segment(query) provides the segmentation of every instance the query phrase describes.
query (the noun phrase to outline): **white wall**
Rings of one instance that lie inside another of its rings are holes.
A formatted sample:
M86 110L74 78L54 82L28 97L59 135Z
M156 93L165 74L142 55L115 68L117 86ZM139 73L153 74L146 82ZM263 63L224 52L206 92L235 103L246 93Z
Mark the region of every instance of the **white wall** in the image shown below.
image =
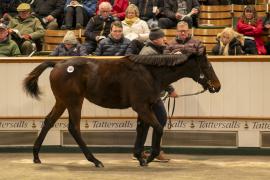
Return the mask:
M259 117L270 117L270 89L269 76L270 78L270 62L212 62L213 66L221 82L222 86L221 91L217 94L211 94L207 92L201 95L189 97L178 98L176 102L175 116L232 116L236 117L245 116L250 117L254 116ZM43 93L41 101L37 101L25 95L22 88L22 81L33 68L40 63L0 63L0 80L1 84L0 89L0 116L44 116L50 111L54 103L54 99L49 84L49 69L45 71L40 78L39 85ZM82 113L83 116L91 116L95 117L100 116L106 116L110 117L117 116L135 116L135 113L131 109L125 110L111 110L98 107L85 101ZM195 92L201 89L200 86L190 79L183 79L173 84L179 94Z

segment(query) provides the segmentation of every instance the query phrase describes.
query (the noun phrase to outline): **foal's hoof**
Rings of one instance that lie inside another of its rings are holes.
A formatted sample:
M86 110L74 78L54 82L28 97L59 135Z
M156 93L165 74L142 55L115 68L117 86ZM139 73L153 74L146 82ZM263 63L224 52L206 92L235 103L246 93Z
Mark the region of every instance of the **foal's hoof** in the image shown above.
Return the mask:
M99 162L95 164L95 167L100 168L104 168L104 166L102 162Z
M139 159L138 159L140 166L148 166L147 161L145 159L141 158Z
M39 159L35 159L32 161L36 164L41 164L41 160Z

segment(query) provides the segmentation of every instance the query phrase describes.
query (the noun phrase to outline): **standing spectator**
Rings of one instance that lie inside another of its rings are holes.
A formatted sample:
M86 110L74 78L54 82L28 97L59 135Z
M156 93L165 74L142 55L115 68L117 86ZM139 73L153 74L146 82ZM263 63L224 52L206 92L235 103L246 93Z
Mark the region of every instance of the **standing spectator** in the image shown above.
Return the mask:
M93 53L95 50L99 41L107 37L110 32L111 23L115 20L114 19L110 14L112 8L111 4L107 2L104 2L99 5L99 14L91 18L90 19L86 27L85 32L86 40L84 45L86 46L87 52L89 54Z
M127 0L98 0L98 4L96 5L100 5L103 2L108 2L112 5L111 16L112 16L119 20L123 20L125 17L125 11L128 5L129 5L129 1ZM96 13L98 14L98 10L99 12L98 8Z
M32 5L33 11L36 17L39 18L42 23L43 27L47 29L58 29L59 27L58 23L62 21L63 17L62 18L65 2L64 0L34 0L33 4Z
M244 9L242 16L240 17L237 23L237 31L245 36L244 51L248 54L260 54L258 55L266 54L266 50L264 46L264 43L261 37L261 36L263 32L263 23L262 19L257 17L257 13L255 7L253 6L246 6Z
M73 31L67 31L63 39L63 42L57 46L55 50L49 55L54 56L85 56L87 55L85 47L80 44L76 38L76 37Z
M198 0L167 0L165 1L164 2L164 11L165 17L159 19L159 26L164 29L172 28L176 26L179 21L186 21L188 24L190 29L193 26L197 26L197 22L196 21L197 15L199 12L199 8L200 4L199 4Z
M157 27L155 27L151 29L151 31L149 35L149 39L150 39L143 48L139 54L142 55L152 55L163 54L163 52L166 46L165 45L165 35L163 31ZM154 105L153 103L152 108L153 110L157 119L163 128L165 127L167 120L167 115L165 107L163 102L160 97ZM164 90L168 92L168 93L170 97L176 97L178 96L173 87L173 86L170 85ZM138 125L139 126L143 126L137 128L141 128L146 127L143 131L143 138L146 139L148 133L149 125L145 125L141 124L144 122L137 123ZM166 162L170 160L164 156L164 152L160 150L160 154L156 158L157 161ZM155 141L155 130L153 131L152 140L152 145ZM165 95L165 92L160 93Z
M123 36L123 27L121 22L120 21L116 21L112 23L110 33L108 37L102 40L101 41L98 45L98 46L95 52L95 55L100 56L122 56L126 54L130 54L131 50L129 46L130 42L131 41Z
M0 57L3 56L17 56L21 54L18 46L14 41L9 38L9 35L6 24L0 23Z
M164 8L164 0L146 0L148 1L142 0L131 0L130 2L131 4L135 4L138 8L140 13L140 18L148 23L148 24L150 28L152 24L156 22L158 18L162 17L164 14L163 10Z
M65 16L64 25L62 25L61 29L72 29L74 26L75 23L75 29L79 29L86 25L86 24L89 20L89 18L95 15L97 0L82 0L82 2L75 0L66 0L65 9L64 8Z
M168 45L164 51L164 54L176 54L188 52L193 53L199 56L204 54L205 52L205 48L202 43L198 40L192 38L191 35L191 30L188 25L185 21L180 21L177 25L177 33L176 38L171 41Z
M231 28L225 28L222 32L217 35L217 44L213 47L212 51L214 55L239 55L244 54L244 52L242 48L244 44L244 39L243 35L236 32Z
M24 55L28 55L35 50L36 44L34 43L41 43L41 39L44 37L45 31L40 21L36 17L32 16L30 12L31 10L30 5L26 3L21 3L17 8L18 14L19 15L11 19L8 26L10 28L9 31L12 35L17 37L14 39L19 46L22 54Z
M123 32L125 37L132 41L133 40L135 39L141 41L141 42L146 41L149 37L149 33L150 31L148 26L147 23L139 18L139 11L137 6L133 4L131 4L127 7L126 12L126 16L125 20L122 21L123 28Z

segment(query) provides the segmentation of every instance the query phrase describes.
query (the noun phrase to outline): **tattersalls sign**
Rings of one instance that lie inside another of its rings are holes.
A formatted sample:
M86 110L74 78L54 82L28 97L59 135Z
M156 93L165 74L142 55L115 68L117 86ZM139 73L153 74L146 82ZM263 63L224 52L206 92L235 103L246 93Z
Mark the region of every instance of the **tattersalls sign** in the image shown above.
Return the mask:
M171 133L176 133L189 132L202 134L217 133L232 133L236 134L235 137L236 147L268 147L268 131L270 133L270 120L264 119L236 119L228 118L230 119L212 118L173 118L170 124L169 119L164 131ZM98 119L90 118L83 118L81 121L81 131L89 133L93 132L100 133L105 132L119 133L119 134L127 132L135 132L137 124L136 118L125 118L121 119L109 118ZM0 136L0 138L7 138L7 135L12 135L11 139L15 137L17 132L39 132L44 125L44 120L40 118L38 119L12 119L2 119L0 122L0 131L4 136ZM60 119L54 124L53 128L49 132L44 145L62 145L62 133L68 131L68 119ZM106 137L102 136L110 142L111 136Z
M243 130L257 130L270 131L270 121L264 120L248 120L228 119L230 120L222 119L185 119L178 118L180 119L172 119L171 123L170 125L168 120L167 124L166 129L179 130L220 130L224 131L228 130L229 131L234 130L232 131ZM81 129L88 130L135 130L137 124L136 119L111 119L82 119L81 124ZM41 119L21 120L10 119L6 120L0 120L0 131L7 130L30 130L32 129L39 130L42 128L44 121ZM52 129L66 130L68 127L68 120L64 119L61 119L57 121Z

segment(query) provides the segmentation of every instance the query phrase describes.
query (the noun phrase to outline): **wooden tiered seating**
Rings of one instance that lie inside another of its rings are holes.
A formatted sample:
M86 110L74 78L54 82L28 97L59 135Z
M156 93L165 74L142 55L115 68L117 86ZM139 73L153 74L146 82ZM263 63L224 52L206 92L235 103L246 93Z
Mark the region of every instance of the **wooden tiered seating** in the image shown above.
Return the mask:
M231 6L232 5L217 6L219 5L207 6L203 6L205 5L201 6L200 7L199 22L199 26L202 27L213 27L211 26L220 27L229 27L232 25Z
M43 49L43 51L53 51L58 44L62 42L63 38L65 35L67 31L68 30L46 30L44 38ZM78 30L73 30L79 42L81 42L82 34L82 30L80 29Z
M240 18L238 17L242 16L245 5L237 5L233 4L232 7L233 17L236 18ZM258 17L262 17L266 16L267 10L267 5L265 4L256 4L258 5L254 5L257 12Z
M176 29L163 29L163 30L165 34L165 36L168 42L172 40L172 39L176 37Z
M222 28L214 29L206 29L196 28L198 29L193 29L193 38L202 41L202 43L206 46L206 50L208 53L213 51L212 50L212 49L215 45L217 41L216 40L217 34L221 32L223 30Z

